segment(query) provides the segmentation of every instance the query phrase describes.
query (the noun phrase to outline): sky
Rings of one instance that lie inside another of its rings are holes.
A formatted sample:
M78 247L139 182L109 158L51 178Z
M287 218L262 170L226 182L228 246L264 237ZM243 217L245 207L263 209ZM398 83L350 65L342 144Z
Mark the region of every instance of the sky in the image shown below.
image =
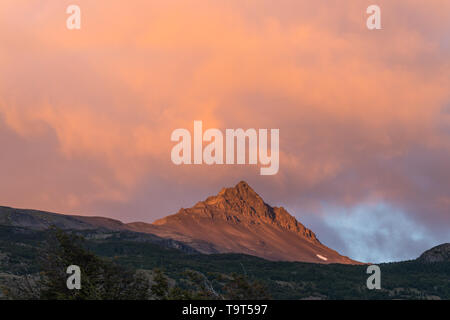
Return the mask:
M315 232L323 243L354 259L375 262L413 259L430 247L450 240L450 2L446 0L357 0L279 0L158 1L80 0L1 0L0 10L0 205L38 209L71 214L106 216L124 221L152 221L192 205L242 180L246 181L272 206L283 206L300 221ZM280 130L279 173L262 177L256 165L174 165L169 157L174 144L170 139L173 129L186 128L192 132L194 120L202 120L204 128L276 128ZM81 7L81 30L68 30L66 9L71 3ZM366 8L374 3L381 7L381 30L368 30Z

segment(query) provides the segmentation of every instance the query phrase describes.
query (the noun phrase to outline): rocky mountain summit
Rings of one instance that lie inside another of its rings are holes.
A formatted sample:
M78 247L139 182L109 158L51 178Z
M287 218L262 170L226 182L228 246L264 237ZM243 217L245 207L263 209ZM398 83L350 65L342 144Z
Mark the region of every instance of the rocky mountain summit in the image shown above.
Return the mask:
M205 201L198 202L192 209L181 209L177 215L188 215L194 218L208 218L214 220L222 220L230 223L244 225L248 227L254 225L269 224L293 232L308 241L319 243L314 233L299 222L282 207L272 207L265 203L261 197L245 182L242 181L233 188L224 188L215 196L208 197ZM157 220L153 223L156 225L163 225L171 222L172 219L177 219L180 217L176 215Z
M224 188L216 195L199 202L191 208L178 210L179 212L156 221L152 224L136 223L127 224L134 231L153 233L161 237L169 237L186 243L204 253L245 253L271 260L298 261L321 263L334 263L357 264L358 262L352 260L321 244L314 233L298 221L282 207L270 207L246 182L242 181L232 188ZM206 248L204 244L209 244Z

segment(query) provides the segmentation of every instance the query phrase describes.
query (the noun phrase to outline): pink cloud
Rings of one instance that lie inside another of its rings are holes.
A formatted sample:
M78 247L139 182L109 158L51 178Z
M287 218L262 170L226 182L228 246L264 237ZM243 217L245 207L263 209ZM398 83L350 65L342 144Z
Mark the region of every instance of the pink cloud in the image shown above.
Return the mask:
M241 179L247 179L270 200L306 212L319 213L322 201L343 206L382 200L406 209L411 215L428 223L448 223L448 205L450 181L448 161L442 161L449 155L448 114L442 112L450 100L450 48L448 39L450 4L447 0L419 1L378 1L382 7L383 31L370 32L365 27L365 9L370 2L332 1L228 1L224 2L156 1L134 1L126 5L121 1L77 1L82 9L82 31L68 31L65 27L65 7L73 1L34 1L5 0L0 11L0 116L2 149L8 154L0 158L1 186L0 203L66 212L106 214L126 220L155 220ZM280 128L280 173L273 177L258 177L258 169L251 167L176 167L170 161L170 132L179 127L191 128L195 119L201 119L206 127L229 128Z

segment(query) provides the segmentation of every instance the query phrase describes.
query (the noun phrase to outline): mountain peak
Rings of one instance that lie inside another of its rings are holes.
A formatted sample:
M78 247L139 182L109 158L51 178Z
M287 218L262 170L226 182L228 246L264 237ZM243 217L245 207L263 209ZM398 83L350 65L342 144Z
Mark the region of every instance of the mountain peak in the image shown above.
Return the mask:
M241 181L233 187L224 188L217 194L199 202L191 208L180 210L175 214L156 221L148 229L135 225L131 226L137 230L151 231L159 236L168 237L182 241L188 241L189 245L204 253L219 253L232 252L249 254L272 260L304 261L318 263L341 263L352 264L357 262L343 256L322 244L316 237L314 233L299 222L282 207L273 207L267 204L245 181Z
M250 187L248 183L244 181L241 181L233 187L227 188L222 188L222 190L216 195L219 196L226 194L230 195L232 194L237 195L242 198L252 198L259 197L259 195Z
M219 202L226 203L229 210L233 206L236 210L236 206L244 206L248 205L253 206L261 209L265 204L263 200L245 181L242 181L233 187L229 188L224 188L215 196L208 197L203 203L210 204L212 205Z
M232 224L237 224L244 227L249 227L257 225L271 225L279 228L287 232L292 232L311 242L320 243L315 234L300 223L282 207L272 207L264 202L262 198L244 181L240 181L236 186L228 188L223 188L217 195L208 197L206 200L198 202L194 207L187 209L182 209L175 215L169 216L154 222L155 225L161 225L170 224L183 219L208 219L214 221L225 221Z
M234 188L240 191L242 191L254 193L256 194L256 192L249 186L247 182L243 181L240 181Z

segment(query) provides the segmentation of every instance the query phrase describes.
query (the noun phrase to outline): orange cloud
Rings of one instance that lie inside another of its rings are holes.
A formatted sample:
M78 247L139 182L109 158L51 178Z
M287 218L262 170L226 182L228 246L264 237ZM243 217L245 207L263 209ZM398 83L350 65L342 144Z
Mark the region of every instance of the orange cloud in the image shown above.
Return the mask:
M185 184L202 194L244 178L259 184L264 191L277 186L272 198L296 206L317 209L322 201L350 204L377 198L410 206L421 187L423 176L434 176L436 161L441 171L450 169L439 160L449 153L448 116L444 111L450 100L450 42L448 38L450 5L447 0L417 1L378 1L382 8L383 30L371 32L365 28L365 9L370 1L228 1L224 2L190 1L135 1L126 5L121 1L77 1L82 9L82 30L70 31L65 28L65 7L73 1L53 1L3 0L0 15L0 121L5 127L2 149L13 151L0 164L28 155L19 165L26 166L37 151L16 150L12 143L41 146L49 163L13 174L2 172L4 188L11 186L0 198L1 202L45 209L110 212L125 219L154 219L178 208L170 192ZM206 127L229 128L280 128L280 174L264 180L253 167L175 167L170 160L170 133L177 128L191 128L195 119L201 119ZM432 186L433 193L423 199L441 220L449 179ZM151 212L143 206L134 213L113 204L130 204L134 201L152 205ZM147 203L143 187L163 195ZM37 171L45 172L45 184ZM13 196L26 190L26 197ZM417 161L426 152L427 160Z

